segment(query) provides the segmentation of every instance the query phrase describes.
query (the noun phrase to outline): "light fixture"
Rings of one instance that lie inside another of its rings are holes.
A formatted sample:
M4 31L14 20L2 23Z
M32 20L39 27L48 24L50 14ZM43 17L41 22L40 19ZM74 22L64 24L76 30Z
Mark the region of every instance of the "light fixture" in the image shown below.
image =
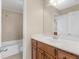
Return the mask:
M56 6L62 3L63 2L65 1L63 0L51 0L49 1L50 5Z

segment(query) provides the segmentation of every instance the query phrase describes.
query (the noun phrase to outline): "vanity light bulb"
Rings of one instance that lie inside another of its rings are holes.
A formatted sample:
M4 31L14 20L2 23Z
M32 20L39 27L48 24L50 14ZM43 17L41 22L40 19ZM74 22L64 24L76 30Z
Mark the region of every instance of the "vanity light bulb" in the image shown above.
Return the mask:
M56 4L58 3L53 3L54 6L58 5Z
M49 0L50 5L51 5L55 6L60 4L66 0Z
M57 4L63 3L62 2L62 1L58 1Z
M52 5L56 6L57 4L55 0L51 0L49 1L50 5Z
M51 4L54 3L54 0L49 0L50 5Z

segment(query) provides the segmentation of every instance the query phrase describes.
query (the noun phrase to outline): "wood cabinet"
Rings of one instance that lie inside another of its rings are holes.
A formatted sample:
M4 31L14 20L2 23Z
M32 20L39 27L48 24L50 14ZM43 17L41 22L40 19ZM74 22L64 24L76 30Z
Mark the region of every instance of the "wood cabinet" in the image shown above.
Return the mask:
M37 59L37 49L36 44L37 46L37 41L36 40L32 40L32 59Z
M54 47L44 43L37 41L33 39L32 40L32 59L79 59L79 57L73 54L66 52L65 51Z
M46 44L39 42L38 43L37 47L38 51L37 49L38 55L39 57L39 50L41 54L43 59L55 59L55 48L52 47ZM38 57L37 59L39 59Z
M79 59L77 56L71 54L61 50L58 50L58 59Z
M32 59L36 59L36 48L33 47L32 50Z

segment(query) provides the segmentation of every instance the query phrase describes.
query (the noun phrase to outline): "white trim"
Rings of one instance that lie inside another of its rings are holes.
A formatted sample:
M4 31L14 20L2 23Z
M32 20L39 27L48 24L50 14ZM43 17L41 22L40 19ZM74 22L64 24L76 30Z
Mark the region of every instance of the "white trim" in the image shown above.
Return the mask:
M2 29L1 31L2 27L2 6L1 8L2 4L1 6L1 0L0 1L0 46L1 46L2 34Z
M9 46L20 43L21 42L23 41L21 40L12 40L14 41L10 41L2 42L2 46Z
M27 53L28 55L27 50L27 46L25 45L29 45L27 43L27 0L24 0L24 4L23 13L23 59L28 59Z
M2 0L0 0L0 47L1 47L2 35ZM2 59L1 53L0 55L0 59Z

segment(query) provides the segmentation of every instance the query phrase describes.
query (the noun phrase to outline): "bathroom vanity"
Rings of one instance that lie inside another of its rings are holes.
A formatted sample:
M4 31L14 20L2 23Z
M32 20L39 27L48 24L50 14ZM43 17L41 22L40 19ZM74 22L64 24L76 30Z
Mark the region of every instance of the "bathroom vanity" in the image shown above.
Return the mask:
M50 40L51 38L49 37L49 39L48 39L48 36L47 39L45 39L47 37L39 36L37 37L37 36L34 37L34 36L32 37L32 59L79 59L79 55L78 55L79 53L76 54L75 50L76 50L76 48L75 49L70 47L71 49L68 50L68 49L66 49L66 48L70 48L68 47L65 44L67 44L66 42L64 44L62 44L63 42L61 42L57 40ZM72 49L72 52L71 52L71 49ZM62 40L61 40L62 41ZM64 48L65 47L65 48ZM79 50L79 49L78 50Z

